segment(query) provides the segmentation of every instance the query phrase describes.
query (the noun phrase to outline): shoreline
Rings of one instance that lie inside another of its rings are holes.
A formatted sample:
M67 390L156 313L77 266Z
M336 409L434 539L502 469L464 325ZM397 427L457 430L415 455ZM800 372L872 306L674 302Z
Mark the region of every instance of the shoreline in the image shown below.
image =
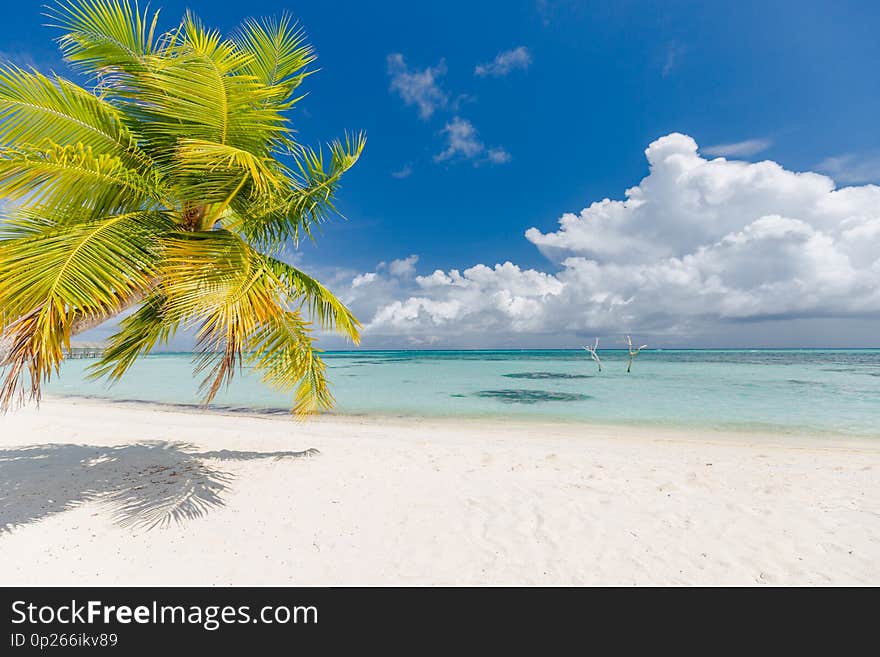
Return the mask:
M880 463L880 441L605 426L323 416L303 423L281 417L184 411L114 403L48 398L39 411L29 407L0 418L0 575L6 585L143 585L672 584L880 584L880 494L875 480Z
M323 422L332 421L362 423L423 423L509 426L526 428L545 427L562 427L609 432L613 431L676 434L684 438L694 434L719 436L734 440L760 436L764 440L776 438L782 441L797 440L847 442L856 447L863 441L880 441L880 433L868 434L756 423L728 424L680 424L673 422L641 422L637 421L599 422L567 417L480 415L411 415L396 413L339 413L331 411L308 418L304 422ZM115 399L107 397L50 393L43 396L42 400L63 403L143 409L164 413L170 412L227 417L249 417L299 422L290 415L290 409L208 406L191 403L169 403L132 399Z

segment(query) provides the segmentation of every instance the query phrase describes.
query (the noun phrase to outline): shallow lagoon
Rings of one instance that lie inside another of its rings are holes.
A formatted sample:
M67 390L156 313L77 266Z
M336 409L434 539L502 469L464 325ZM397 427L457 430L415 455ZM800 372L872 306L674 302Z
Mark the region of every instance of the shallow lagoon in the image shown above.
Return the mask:
M601 373L585 351L388 351L328 352L325 357L339 413L446 417L450 416L650 424L792 431L836 432L880 437L880 350L659 350L642 352L627 375L625 351L599 350L605 367ZM190 354L158 354L143 359L115 386L85 379L85 368L94 361L74 359L65 363L60 378L48 385L47 393L190 405L198 404L198 382L192 375ZM219 408L280 413L288 405L287 397L264 387L253 373L245 372L212 404Z

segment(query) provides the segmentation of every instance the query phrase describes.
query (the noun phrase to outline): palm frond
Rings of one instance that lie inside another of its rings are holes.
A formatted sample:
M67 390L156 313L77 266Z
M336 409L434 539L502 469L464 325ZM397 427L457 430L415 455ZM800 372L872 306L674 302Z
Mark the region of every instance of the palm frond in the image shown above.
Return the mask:
M96 153L90 147L80 144L64 146L48 143L39 147L0 148L0 197L59 208L75 208L88 207L99 213L107 213L114 209L139 209L158 205L164 193L160 179L155 171L142 172L129 168L118 156Z
M303 321L299 312L284 311L271 319L250 335L246 343L247 353L246 362L262 374L263 383L282 391L294 390L293 413L302 417L333 407L334 399L330 392L326 376L326 366L319 356L319 351L314 347L309 324Z
M286 97L290 95L310 72L304 72L305 68L316 60L314 49L305 42L305 34L288 15L284 14L278 19L249 20L244 23L233 38L241 51L250 53L251 59L244 69L268 86L284 85Z
M196 372L206 372L202 385L205 402L210 402L224 384L228 383L243 364L261 356L250 353L255 349L268 359L257 361L274 373L270 378L282 382L279 366L260 346L274 334L278 340L297 341L298 349L312 349L307 325L298 311L288 308L294 295L300 295L295 286L291 289L274 271L267 259L235 234L224 230L182 235L167 241L162 277L167 300L164 309L171 320L196 328L197 349ZM353 326L353 317L325 289L323 293L292 268L284 274L290 282L296 276L301 290L311 289L311 298L321 297L315 303L325 320L337 326ZM297 400L297 407L305 408L311 403L320 408L323 404L320 366L302 354L290 352L285 360L293 369L286 374L296 381L311 379L303 390L313 390L315 397L311 402ZM292 332L294 317L299 327L297 335ZM255 336L264 336L254 344Z
M241 365L242 352L246 338L278 310L278 304L260 269L257 254L236 236L224 230L179 235L166 241L166 257L163 269L163 285L168 298L166 309L170 318L196 329L196 372L207 372L201 386L206 404L214 398L222 385L231 381L237 366Z
M14 66L2 66L0 70L0 144L8 146L33 146L48 142L63 146L80 144L96 152L121 157L129 166L142 168L151 166L151 160L139 147L136 135L124 124L122 112L111 104L65 79L58 76L48 77L36 72L29 72Z
M151 14L146 10L141 14L131 3L118 0L57 0L54 5L46 8L46 15L53 22L49 25L65 31L58 40L62 53L69 62L81 70L94 75L107 74L115 70L128 73L137 73L144 69L145 58L153 54L156 47L156 32L159 10Z
M360 341L359 331L361 324L341 301L319 282L293 266L264 255L266 266L278 280L281 288L286 290L289 297L307 310L309 317L325 330L334 330L350 339L357 345Z
M135 99L140 103L136 113L146 135L154 143L154 148L167 150L171 156L179 139L192 139L228 144L259 154L267 153L272 140L284 133L286 120L279 108L269 105L265 101L279 96L279 90L261 84L253 76L224 74L222 67L209 56L189 51L181 46L182 51L160 68L145 72L138 77Z
M157 213L132 213L64 227L56 231L34 237L0 242L0 305L11 322L2 328L12 344L0 361L6 377L0 395L0 407L7 409L18 393L19 399L24 393L23 377L26 370L32 387L30 395L38 400L40 383L48 378L61 362L64 349L69 348L71 329L77 319L86 316L104 317L118 311L128 299L152 289L157 271L156 235L168 230L168 219Z
M165 344L174 336L179 324L170 319L165 311L166 298L159 290L147 297L136 311L121 321L117 332L108 339L108 343L100 360L89 368L90 378L106 377L113 381L119 380L140 356L148 354L157 344Z
M328 215L335 212L333 198L339 187L342 176L358 161L367 140L363 134L346 136L344 141L334 141L329 146L329 162L322 151L304 148L294 156L296 171L289 181L289 192L267 205L263 202L251 204L234 202L235 219L226 225L231 229L237 231L253 242L269 249L278 249L289 239L297 243L305 236L312 237L314 227L326 220Z
M168 171L180 189L179 194L184 198L204 203L223 203L223 208L229 205L243 189L250 198L267 197L281 189L284 179L278 163L272 158L256 155L248 151L227 144L191 139L181 139L178 144L177 157Z
M101 311L116 304L121 296L125 296L138 289L148 289L157 274L158 257L156 237L170 227L169 219L158 213L136 212L65 226L52 231L36 232L35 236L0 241L0 305L14 316L25 314L41 304L49 304L67 317L77 313L88 314Z

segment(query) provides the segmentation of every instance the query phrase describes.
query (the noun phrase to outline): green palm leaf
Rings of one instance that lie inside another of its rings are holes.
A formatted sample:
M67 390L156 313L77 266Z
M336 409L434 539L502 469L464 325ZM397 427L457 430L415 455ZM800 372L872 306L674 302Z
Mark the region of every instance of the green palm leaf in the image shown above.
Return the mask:
M0 148L0 197L58 208L77 209L87 206L99 214L117 210L130 210L157 206L164 193L159 176L153 171L142 173L126 166L122 159L116 156L96 153L90 147L80 144L64 146L49 143L41 147Z
M303 321L299 313L285 311L251 334L246 344L248 350L247 363L261 373L263 382L282 391L294 390L293 412L302 416L331 408L334 401L326 380L326 367L313 346L309 325Z
M148 167L152 164L148 156L140 150L137 138L125 124L120 110L101 98L58 76L50 78L36 72L31 73L13 66L0 67L0 144L8 146L30 146L48 142L63 146L80 145L90 148L95 152L119 157L131 167Z
M265 265L277 279L280 288L284 290L309 313L324 330L334 330L358 344L360 340L360 323L343 303L319 282L293 266L267 256L264 259Z
M140 356L147 354L158 344L167 342L177 332L178 324L170 319L165 312L166 297L160 292L156 291L146 297L141 307L120 322L119 330L110 338L100 361L89 368L89 377L96 378L105 376L114 381L122 377Z
M39 398L39 385L57 369L69 344L73 326L81 318L104 317L117 313L132 299L140 298L155 285L158 260L155 237L168 229L169 221L159 213L137 213L116 215L94 221L70 225L32 237L0 241L0 306L11 321L4 319L4 332L14 345L0 359L6 375L0 395L0 403L8 407L15 397L23 394L22 376L26 368L34 397Z
M145 10L141 15L131 3L112 0L63 0L47 8L47 16L53 21L52 25L64 31L58 41L62 52L69 61L84 71L95 74L104 74L113 69L134 73L142 70L145 58L153 53L156 47L155 34L159 13L155 12L151 15Z
M285 96L289 96L302 82L309 73L303 70L317 59L313 48L305 42L305 33L285 14L279 19L249 20L244 23L234 38L240 50L250 54L251 58L246 67L246 71L268 86L284 86Z
M322 150L302 148L295 155L295 171L291 173L286 193L269 198L268 203L262 196L255 203L243 198L232 204L236 214L225 226L239 232L253 242L270 249L279 249L287 239L297 244L304 236L312 238L314 227L325 221L330 214L335 213L333 199L338 189L343 175L356 163L366 144L366 139L363 133L330 143L328 159Z

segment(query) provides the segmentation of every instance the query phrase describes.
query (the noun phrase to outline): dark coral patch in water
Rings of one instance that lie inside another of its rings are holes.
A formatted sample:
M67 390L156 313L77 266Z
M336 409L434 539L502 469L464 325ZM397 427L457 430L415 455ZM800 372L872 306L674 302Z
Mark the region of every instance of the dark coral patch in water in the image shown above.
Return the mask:
M580 379L591 378L590 376L586 375L549 372L522 372L518 373L505 374L501 375L508 378L538 380L553 379Z
M791 384L796 385L814 387L826 387L826 384L822 382L805 380L793 379L788 379L787 382Z
M495 399L504 403L515 403L532 404L551 401L566 401L566 402L586 400L592 398L588 395L573 393L555 392L538 390L516 389L504 389L500 390L484 390L473 394L478 397Z

